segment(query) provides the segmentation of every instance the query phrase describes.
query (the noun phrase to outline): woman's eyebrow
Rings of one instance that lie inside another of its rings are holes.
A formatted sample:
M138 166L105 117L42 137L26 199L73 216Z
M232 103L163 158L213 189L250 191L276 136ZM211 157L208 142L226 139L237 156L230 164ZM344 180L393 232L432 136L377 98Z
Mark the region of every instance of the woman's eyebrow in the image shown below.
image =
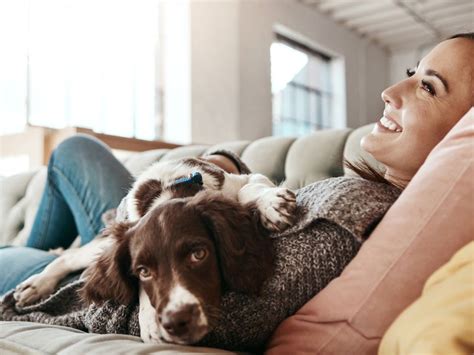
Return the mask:
M449 93L449 87L446 79L439 74L439 73L434 70L430 69L426 69L425 71L425 75L431 76L435 76L436 77L441 81L444 86L447 93ZM416 68L418 68L420 63L420 61L418 61L416 65Z
M445 88L446 92L450 93L449 92L449 87L447 82L439 73L434 70L430 69L426 69L425 72L426 75L430 76L434 76L438 78L443 84Z

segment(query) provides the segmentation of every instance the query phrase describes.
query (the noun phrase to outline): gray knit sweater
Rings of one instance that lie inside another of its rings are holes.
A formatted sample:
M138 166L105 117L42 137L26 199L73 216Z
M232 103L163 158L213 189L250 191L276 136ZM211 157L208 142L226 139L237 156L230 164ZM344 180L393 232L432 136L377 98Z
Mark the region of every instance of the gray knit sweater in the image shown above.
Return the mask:
M199 345L218 347L236 351L257 351L262 349L279 323L294 313L338 275L355 255L363 242L398 196L401 191L387 185L353 177L330 178L310 185L297 191L298 218L296 225L283 233L273 235L276 258L276 267L273 276L264 283L262 293L258 298L231 292L224 295L222 302L223 313L216 327L203 339ZM68 326L96 333L121 333L139 335L138 308L136 304L125 306L109 302L99 307L92 305L87 308L77 296L77 291L83 281L77 281L60 289L48 299L38 304L20 309L16 307L11 293L7 294L0 304L0 320L10 320L31 321Z

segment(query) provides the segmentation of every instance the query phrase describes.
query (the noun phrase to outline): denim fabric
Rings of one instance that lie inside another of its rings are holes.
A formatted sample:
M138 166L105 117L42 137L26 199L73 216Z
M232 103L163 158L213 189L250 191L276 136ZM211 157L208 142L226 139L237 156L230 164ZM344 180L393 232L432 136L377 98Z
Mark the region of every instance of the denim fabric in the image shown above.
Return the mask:
M93 239L103 227L101 216L106 210L117 207L129 189L133 180L131 175L125 167L116 159L105 145L94 138L83 135L78 135L63 141L52 154L48 167L48 176L47 183L31 233L27 243L28 247L46 250L59 247L68 248L79 233L82 246Z
M39 207L26 247L9 247L0 249L0 294L4 293L35 273L41 272L56 256L49 254L45 250L61 247L68 248L79 233L82 245L92 240L104 226L101 217L106 210L117 207L129 189L133 181L131 174L112 154L108 147L93 137L82 135L77 135L65 140L56 148L51 157L48 166L48 176L45 189Z
M34 274L41 272L50 262L54 260L57 256L42 250L24 247L6 247L0 249L0 295L8 291L27 278Z

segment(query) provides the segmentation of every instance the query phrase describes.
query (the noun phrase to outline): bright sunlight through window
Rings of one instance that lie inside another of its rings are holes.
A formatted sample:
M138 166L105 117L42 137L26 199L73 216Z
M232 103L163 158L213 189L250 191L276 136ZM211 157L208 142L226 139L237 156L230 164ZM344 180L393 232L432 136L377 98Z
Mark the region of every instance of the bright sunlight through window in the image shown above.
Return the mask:
M293 41L279 39L272 44L270 49L271 61L271 69L273 117L273 135L280 136L299 136L318 129L331 127L330 109L332 101L330 70L330 58L325 55L299 45Z
M58 128L69 126L78 126L109 134L147 139L153 139L158 135L155 128L156 116L155 108L156 70L155 46L158 36L158 8L156 0L80 0L6 0L0 2L0 42L3 46L0 61L0 133L10 133L21 130L26 122L36 125Z

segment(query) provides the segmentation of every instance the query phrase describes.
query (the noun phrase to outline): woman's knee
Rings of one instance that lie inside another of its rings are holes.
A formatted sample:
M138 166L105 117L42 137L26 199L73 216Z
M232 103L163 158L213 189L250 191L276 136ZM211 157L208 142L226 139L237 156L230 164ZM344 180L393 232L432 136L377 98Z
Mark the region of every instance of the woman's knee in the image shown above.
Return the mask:
M77 175L81 176L85 174L93 176L100 171L102 164L115 159L109 147L94 137L80 134L66 139L58 145L51 155L48 166L48 173L54 175L56 170L62 171L65 175L73 177Z
M64 159L70 160L71 158L80 159L82 155L89 159L99 152L109 151L109 148L103 143L95 137L82 134L79 134L68 138L61 142L54 150L52 154L51 159L53 161Z

